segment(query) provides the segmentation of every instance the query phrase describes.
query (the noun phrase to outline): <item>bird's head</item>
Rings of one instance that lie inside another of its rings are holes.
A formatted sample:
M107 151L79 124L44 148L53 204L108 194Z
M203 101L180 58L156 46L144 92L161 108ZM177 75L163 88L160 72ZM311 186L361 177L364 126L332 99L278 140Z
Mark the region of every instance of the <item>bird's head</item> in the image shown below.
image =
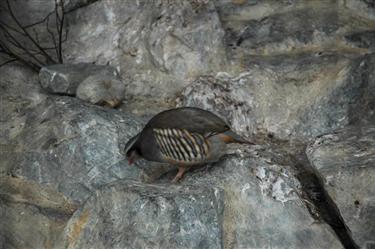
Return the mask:
M139 136L139 134L130 139L127 143L124 149L124 151L128 160L129 165L133 164L136 161L141 157L141 154L136 142Z

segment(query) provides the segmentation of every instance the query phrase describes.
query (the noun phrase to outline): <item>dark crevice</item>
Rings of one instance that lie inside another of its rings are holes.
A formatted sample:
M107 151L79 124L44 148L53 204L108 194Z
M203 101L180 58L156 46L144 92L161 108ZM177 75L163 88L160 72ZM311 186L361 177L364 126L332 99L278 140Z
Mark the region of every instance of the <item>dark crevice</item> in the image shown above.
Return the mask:
M49 92L48 94L58 96L63 96L72 97L76 97L76 95L75 94L63 93L53 93Z
M331 227L342 244L347 249L355 249L360 248L354 241L350 230L347 226L337 206L324 187L324 183L323 179L320 175L310 164L305 154L301 153L298 158L295 166L298 173L296 176L301 184L303 193L303 198L307 200L306 205L310 213L314 218L327 223Z
M81 8L87 7L88 6L100 0L85 0L87 1L83 1L81 2L79 1L75 3L73 1L73 4L69 5L66 6L66 13L70 13L75 11Z
M51 92L46 89L44 89L43 86L40 90L41 93L46 95L49 96L49 95L54 96L61 96L72 97L76 97L76 95L74 94L69 93L57 92Z

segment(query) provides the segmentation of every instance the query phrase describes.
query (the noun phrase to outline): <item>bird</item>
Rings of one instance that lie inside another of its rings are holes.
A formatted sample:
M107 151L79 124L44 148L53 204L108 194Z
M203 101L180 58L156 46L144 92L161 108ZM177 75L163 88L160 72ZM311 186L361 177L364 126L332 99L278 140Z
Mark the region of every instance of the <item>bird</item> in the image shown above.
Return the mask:
M127 142L124 149L127 158L130 165L140 158L155 162L168 163L178 168L178 172L171 182L175 183L179 181L187 170L196 165L200 165L219 161L222 156L226 154L226 145L230 143L255 144L244 139L239 135L232 131L229 125L222 119L210 111L194 107L181 107L163 111L151 118L141 131Z

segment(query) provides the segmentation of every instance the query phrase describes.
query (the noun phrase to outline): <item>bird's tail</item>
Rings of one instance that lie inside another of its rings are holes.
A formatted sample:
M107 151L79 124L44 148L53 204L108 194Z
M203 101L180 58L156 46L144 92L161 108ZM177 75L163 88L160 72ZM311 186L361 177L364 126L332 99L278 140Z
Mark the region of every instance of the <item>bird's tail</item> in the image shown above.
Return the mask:
M223 136L223 140L227 143L236 143L249 144L254 145L254 143L247 140L246 140L239 135L234 132L230 130L227 131L220 134Z

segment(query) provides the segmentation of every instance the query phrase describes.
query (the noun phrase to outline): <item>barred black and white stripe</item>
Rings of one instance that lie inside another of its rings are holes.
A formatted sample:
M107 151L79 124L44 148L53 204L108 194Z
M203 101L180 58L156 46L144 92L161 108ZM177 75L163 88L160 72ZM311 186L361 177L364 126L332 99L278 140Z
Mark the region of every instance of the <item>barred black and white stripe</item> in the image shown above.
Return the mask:
M184 129L171 129L168 128L164 129L153 129L155 138L160 150L162 154L165 158L179 162L192 162L204 160L208 156L209 150L209 144L205 138L201 134L195 133L191 133Z

